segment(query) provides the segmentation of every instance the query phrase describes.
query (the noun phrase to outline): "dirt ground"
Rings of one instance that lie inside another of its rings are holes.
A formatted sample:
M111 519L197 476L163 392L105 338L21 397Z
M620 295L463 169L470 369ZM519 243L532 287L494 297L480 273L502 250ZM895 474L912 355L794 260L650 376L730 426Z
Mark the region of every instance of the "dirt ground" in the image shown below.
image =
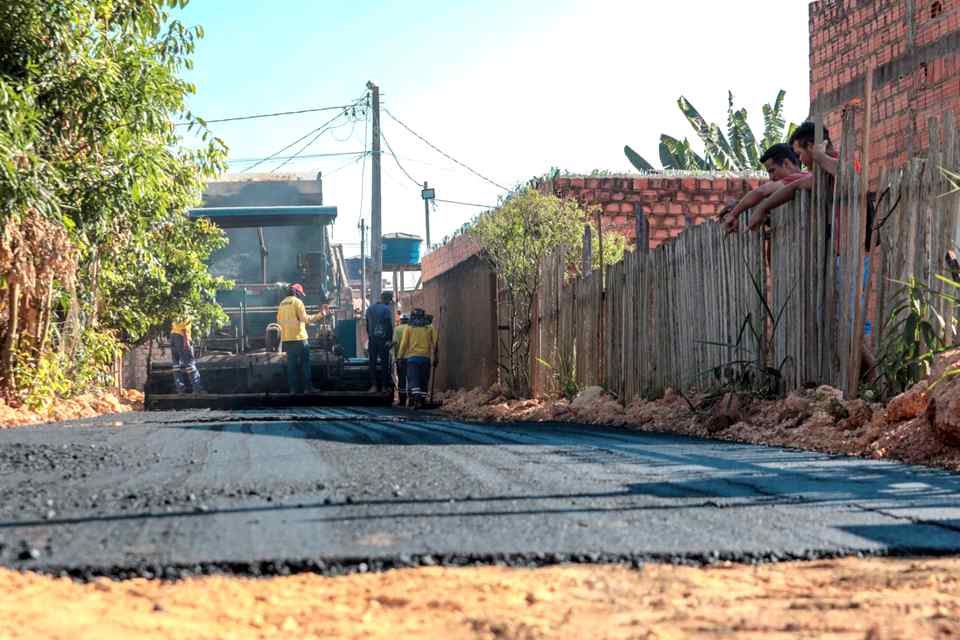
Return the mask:
M105 391L85 394L66 400L57 400L41 410L32 410L26 406L12 407L0 399L0 429L14 427L35 425L51 422L93 417L101 415L143 410L143 392L131 389L124 389L120 395Z
M0 570L0 639L108 640L134 637L159 639L348 638L382 639L411 638L530 640L550 638L669 639L696 638L837 638L865 640L952 638L960 634L960 559L927 560L847 559L843 560L758 566L728 565L700 568L647 565L640 570L595 566L564 566L536 569L489 567L449 569L431 567L331 578L307 574L267 579L204 577L170 583L142 580L80 584L64 579Z

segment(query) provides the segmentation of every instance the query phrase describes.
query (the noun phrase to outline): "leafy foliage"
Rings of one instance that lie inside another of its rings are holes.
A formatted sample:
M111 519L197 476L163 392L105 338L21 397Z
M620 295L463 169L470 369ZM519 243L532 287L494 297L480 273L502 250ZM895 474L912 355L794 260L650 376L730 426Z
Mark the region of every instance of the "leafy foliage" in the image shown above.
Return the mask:
M196 40L204 35L200 27L189 28L170 17L167 7L184 7L187 1L137 0L16 0L0 4L0 213L6 251L0 251L0 334L5 348L0 370L8 395L23 396L31 374L43 380L45 367L59 366L74 379L95 384L107 365L100 351L146 340L174 317L186 316L207 325L223 318L212 297L220 284L203 265L207 256L226 242L222 233L209 225L190 223L185 210L198 202L204 181L225 169L226 145L207 131L203 122L188 112L185 100L196 88L177 75L189 67ZM42 250L71 258L71 273L37 273L36 282L21 283L18 274ZM13 237L24 224L46 225L52 233L34 240ZM198 130L204 145L198 149L185 148L179 132ZM60 385L50 382L50 392L67 393ZM175 123L183 119L189 126L179 130Z
M540 284L540 263L549 255L561 250L571 276L579 270L583 247L583 230L585 225L592 225L592 217L573 201L544 194L533 188L528 187L517 190L498 207L479 216L469 232L476 238L501 280L510 312L510 325L506 361L499 363L507 385L514 394L525 397L529 392L529 341L533 307ZM620 234L604 233L603 264L611 264L622 259L625 242ZM600 264L599 249L593 252L595 266ZM595 227L592 234L596 248L599 244Z
M949 326L933 303L936 297L943 297L949 304L960 305L960 297L956 294L933 291L914 277L905 282L897 282L900 286L893 301L895 305L885 326L877 364L881 395L890 396L903 392L930 374L931 366L936 356L956 345L957 331L956 320ZM939 274L938 279L960 292L960 283Z
M735 108L733 93L728 91L726 133L717 124L709 123L685 97L678 98L677 105L704 146L704 155L697 155L687 137L681 140L665 134L661 134L659 150L661 165L668 170L698 170L702 171L745 170L763 170L759 160L764 150L772 145L786 140L795 127L792 123L787 130L783 112L785 90L780 90L773 102L763 105L764 131L762 139L758 141L748 122L748 112L746 108ZM627 145L623 150L633 166L643 172L652 171L652 165Z

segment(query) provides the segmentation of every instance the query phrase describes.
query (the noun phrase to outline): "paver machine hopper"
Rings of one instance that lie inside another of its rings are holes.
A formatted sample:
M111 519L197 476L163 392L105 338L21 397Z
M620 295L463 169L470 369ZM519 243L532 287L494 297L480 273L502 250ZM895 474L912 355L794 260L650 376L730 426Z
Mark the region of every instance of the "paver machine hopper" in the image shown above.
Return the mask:
M190 211L191 218L207 218L225 230L231 243L211 257L209 269L238 283L231 289L218 292L217 299L230 321L207 336L194 336L203 394L176 394L173 366L168 362L151 362L144 393L146 409L219 408L337 404L391 404L393 396L392 387L378 393L369 391L368 360L345 351L344 332L336 330L336 316L352 315L352 297L342 295L347 284L330 243L329 226L335 221L338 209L322 204L322 186L319 180L216 182L207 185L201 207ZM350 310L349 314L331 312L321 323L308 325L313 391L305 394L289 394L286 373L286 354L282 352L276 318L278 306L291 282L301 282L305 290L304 303L312 314L323 304ZM351 339L347 348L355 349L356 339Z

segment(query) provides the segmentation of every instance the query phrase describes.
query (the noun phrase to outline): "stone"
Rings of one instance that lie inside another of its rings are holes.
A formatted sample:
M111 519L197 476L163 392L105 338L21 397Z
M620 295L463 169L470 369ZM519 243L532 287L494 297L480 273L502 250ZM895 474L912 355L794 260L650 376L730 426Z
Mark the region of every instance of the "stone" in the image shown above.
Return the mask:
M861 428L870 423L873 417L873 411L867 402L861 399L857 399L847 403L845 408L848 414L848 418L841 423L840 428L846 430L856 430Z
M920 383L905 392L900 394L892 399L887 406L887 420L888 424L893 424L909 420L917 417L921 415L927 410L928 401L925 384Z
M960 348L947 352L938 357L933 366L930 378L930 386L927 391L928 401L926 411L926 415L937 436L946 443L953 445L960 445L960 375L947 375L952 371L960 371Z

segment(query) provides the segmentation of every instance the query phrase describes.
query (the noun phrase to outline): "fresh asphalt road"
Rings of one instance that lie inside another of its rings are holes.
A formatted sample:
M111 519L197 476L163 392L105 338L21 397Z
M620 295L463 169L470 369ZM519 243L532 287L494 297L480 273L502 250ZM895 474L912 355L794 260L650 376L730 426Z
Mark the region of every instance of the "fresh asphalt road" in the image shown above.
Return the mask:
M284 566L348 566L483 561L528 562L669 559L690 560L810 557L840 553L938 553L960 551L960 475L883 462L570 424L479 425L388 409L313 408L292 410L135 413L40 427L0 430L0 564L13 567L100 573L137 570L155 573L198 565L202 571L263 561L282 573Z

